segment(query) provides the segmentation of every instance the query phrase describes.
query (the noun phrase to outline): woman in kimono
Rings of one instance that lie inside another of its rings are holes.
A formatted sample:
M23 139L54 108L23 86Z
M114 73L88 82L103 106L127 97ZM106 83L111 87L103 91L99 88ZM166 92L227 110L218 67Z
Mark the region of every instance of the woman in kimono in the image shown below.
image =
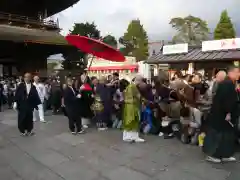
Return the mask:
M80 113L82 121L82 124L84 128L88 128L89 123L90 125L90 120L93 116L91 108L91 106L93 102L93 88L92 88L90 79L86 74L82 74L81 77L81 79L78 86L79 86L78 91L81 96L81 98L79 98Z
M130 85L128 85L124 93L124 100L123 119L123 130L124 128L123 135L123 141L130 142L144 142L145 140L140 138L139 135L140 116L141 100L141 96L137 86L143 84L143 80L142 76L138 75L133 81Z
M107 80L105 77L101 77L99 80L99 82L96 87L95 94L95 101L92 107L95 113L95 117L98 130L103 131L103 130L107 130L108 124L109 126L111 121L112 105L113 98L112 93L112 89L110 85L111 84L107 84Z

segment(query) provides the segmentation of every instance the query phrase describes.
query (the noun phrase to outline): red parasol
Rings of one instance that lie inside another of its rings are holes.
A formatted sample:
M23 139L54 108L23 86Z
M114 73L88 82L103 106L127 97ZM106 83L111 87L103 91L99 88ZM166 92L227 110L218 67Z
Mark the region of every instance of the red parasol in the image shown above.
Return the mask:
M116 49L98 40L93 39L88 37L76 35L68 35L65 37L69 44L70 44L78 48L82 51L93 55L99 58L102 58L107 60L119 62L123 62L125 61L125 57Z

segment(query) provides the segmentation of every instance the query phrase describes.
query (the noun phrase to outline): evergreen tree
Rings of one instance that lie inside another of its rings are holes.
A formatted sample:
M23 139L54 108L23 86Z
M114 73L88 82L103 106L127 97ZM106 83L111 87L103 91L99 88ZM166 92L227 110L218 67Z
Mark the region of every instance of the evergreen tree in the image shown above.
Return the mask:
M105 35L107 36L103 37L103 42L115 48L117 48L117 43L118 43L115 37L111 35Z
M122 48L121 49L124 55L131 55L135 57L136 57L137 61L146 60L148 56L148 37L146 32L144 28L141 24L139 19L135 20L132 20L129 24L126 33L124 33L123 37L120 38L119 41L124 47Z
M235 38L236 36L236 32L233 25L231 21L231 19L228 15L228 14L227 10L224 10L221 14L221 16L219 22L216 27L214 33L214 39L218 40L219 39L226 39Z

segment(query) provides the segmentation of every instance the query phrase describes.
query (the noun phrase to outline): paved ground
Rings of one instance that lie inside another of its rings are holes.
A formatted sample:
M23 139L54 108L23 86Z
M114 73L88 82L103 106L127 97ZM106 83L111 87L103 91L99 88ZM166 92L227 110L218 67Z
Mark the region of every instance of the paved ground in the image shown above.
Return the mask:
M159 137L151 136L146 137L147 142L143 144L129 144L121 142L121 133L116 130L111 130L107 132L98 132L92 129L85 135L74 136L68 133L67 128L67 121L65 117L61 116L47 116L48 123L44 124L37 122L35 125L36 136L30 137L20 137L16 125L16 114L12 111L7 111L0 114L0 179L3 180L216 180L240 180L240 164L236 163L215 165L207 163L203 160L203 156L199 148L182 144L176 140L164 140Z

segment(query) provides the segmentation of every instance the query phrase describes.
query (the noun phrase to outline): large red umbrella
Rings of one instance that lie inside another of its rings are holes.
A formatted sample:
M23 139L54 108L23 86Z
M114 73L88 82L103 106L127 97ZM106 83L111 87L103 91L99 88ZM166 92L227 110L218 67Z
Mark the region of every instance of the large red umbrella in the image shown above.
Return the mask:
M107 60L119 62L123 62L125 61L125 57L116 49L106 44L101 41L93 39L88 37L76 35L68 35L65 37L69 44L70 44L78 48L82 51L86 53L91 54L99 58L102 58Z

